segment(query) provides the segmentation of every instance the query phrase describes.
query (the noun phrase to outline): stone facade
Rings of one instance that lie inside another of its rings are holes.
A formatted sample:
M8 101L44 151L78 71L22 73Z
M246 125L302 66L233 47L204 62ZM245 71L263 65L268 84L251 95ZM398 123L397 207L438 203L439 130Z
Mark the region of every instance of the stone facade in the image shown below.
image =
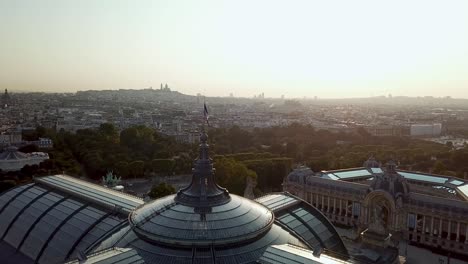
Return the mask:
M395 163L389 163L386 168L374 168L366 167L346 170L315 173L304 174L305 168L300 168L286 177L283 186L284 190L305 200L321 211L337 226L351 227L359 234L366 231L372 231L383 234L391 234L391 243L396 246L403 240L410 244L468 257L468 202L462 197L446 186L451 184L443 183L437 184L435 176L427 175L427 183L424 177L418 180L405 178L400 175L402 171L397 171ZM363 176L352 177L345 179L332 176L341 173L351 173L365 170L369 172ZM466 184L461 180L451 179L447 177L447 181L459 184ZM446 194L439 193L445 190Z

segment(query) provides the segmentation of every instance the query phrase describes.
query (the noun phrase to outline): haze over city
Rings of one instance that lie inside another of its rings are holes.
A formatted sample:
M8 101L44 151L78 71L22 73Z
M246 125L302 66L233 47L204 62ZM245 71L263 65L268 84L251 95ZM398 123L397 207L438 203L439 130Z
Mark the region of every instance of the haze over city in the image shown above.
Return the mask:
M236 96L248 97L264 92L266 97L278 97L284 94L288 97L317 96L321 98L364 97L383 95L468 97L468 1L454 1L215 1L77 1L4 1L0 2L0 34L2 38L0 49L0 87L14 91L49 91L72 92L84 90L159 88L160 83L168 83L182 93L193 94L201 93L212 96L228 96L231 92Z
M320 0L138 0L0 0L0 264L103 264L220 263L239 264L468 264L468 0L431 1Z

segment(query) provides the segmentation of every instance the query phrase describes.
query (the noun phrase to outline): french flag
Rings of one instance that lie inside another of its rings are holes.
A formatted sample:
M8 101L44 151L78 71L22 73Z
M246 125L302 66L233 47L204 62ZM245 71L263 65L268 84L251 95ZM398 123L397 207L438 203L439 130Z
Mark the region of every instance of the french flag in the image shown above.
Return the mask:
M210 126L209 122L209 118L208 109L206 105L206 103L204 103L204 117L208 125L209 126Z

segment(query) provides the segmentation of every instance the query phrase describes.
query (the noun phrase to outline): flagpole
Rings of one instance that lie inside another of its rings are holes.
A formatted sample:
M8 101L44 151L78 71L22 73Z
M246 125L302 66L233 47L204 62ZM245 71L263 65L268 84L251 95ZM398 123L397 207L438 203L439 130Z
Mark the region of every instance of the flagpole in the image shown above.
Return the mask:
M203 116L202 129L203 133L205 133L205 129L206 115L205 111L206 105L206 97L204 94L203 97L204 95L203 114L204 112Z

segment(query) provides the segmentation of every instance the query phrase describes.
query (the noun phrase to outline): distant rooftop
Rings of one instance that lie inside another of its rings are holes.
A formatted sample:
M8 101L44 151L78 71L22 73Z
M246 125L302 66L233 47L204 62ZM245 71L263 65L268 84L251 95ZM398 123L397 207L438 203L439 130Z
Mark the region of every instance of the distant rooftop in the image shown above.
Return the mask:
M444 190L451 194L459 194L463 199L468 201L468 181L450 176L437 175L428 173L406 171L400 170L396 170L396 172L407 180L433 185L433 188L437 189ZM342 180L347 181L359 179L366 180L372 179L375 174L380 174L385 172L380 168L367 168L355 168L340 170L324 171L323 170L319 177L334 180Z

